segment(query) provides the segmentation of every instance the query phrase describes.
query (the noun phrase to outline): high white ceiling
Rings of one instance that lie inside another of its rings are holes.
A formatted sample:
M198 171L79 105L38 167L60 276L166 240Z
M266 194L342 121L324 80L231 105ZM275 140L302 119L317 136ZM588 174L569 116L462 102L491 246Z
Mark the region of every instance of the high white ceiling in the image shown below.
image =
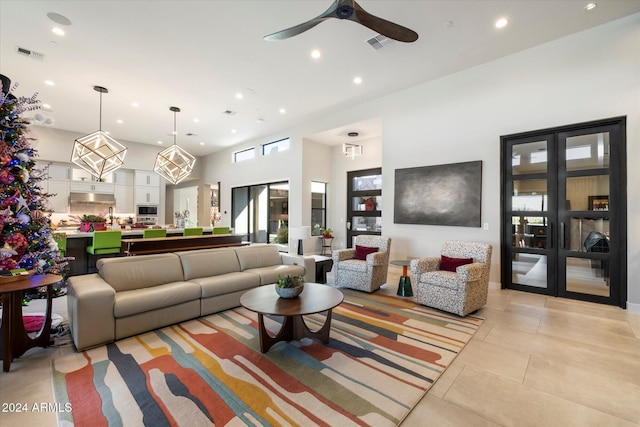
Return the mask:
M332 1L247 1L166 1L50 1L0 0L0 72L20 84L14 95L29 96L37 91L39 100L52 106L40 112L53 128L89 133L99 128L99 94L92 89L96 85L107 87L110 93L103 95L102 130L109 131L115 139L167 146L173 142L173 114L168 107L179 106L177 143L198 157L250 139L268 135L324 115L330 111L354 105L499 58L640 11L640 0L595 0L599 4L591 13L584 10L588 0L552 1L403 1L359 0L359 4L370 13L415 30L420 35L416 43L395 42L377 51L364 41L377 34L353 22L331 19L296 37L281 41L264 41L263 36L313 18L328 8ZM328 144L339 143L348 130L358 130L366 138L380 126L376 119L348 128L330 130L307 137ZM46 16L51 11L69 18L71 25L59 26ZM17 54L18 47L45 55L41 60ZM493 24L501 16L509 19L508 27L498 31ZM58 36L51 32L53 26L64 28L66 35ZM309 54L316 48L323 53L316 61ZM359 85L352 83L356 75L364 81ZM45 85L45 79L55 82L54 86Z

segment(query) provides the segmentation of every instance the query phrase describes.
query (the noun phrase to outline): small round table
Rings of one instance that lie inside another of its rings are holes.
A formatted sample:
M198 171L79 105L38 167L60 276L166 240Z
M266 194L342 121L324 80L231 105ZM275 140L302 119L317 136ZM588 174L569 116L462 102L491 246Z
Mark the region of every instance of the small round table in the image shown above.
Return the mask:
M344 296L342 292L330 286L314 283L305 283L303 292L296 298L280 298L274 289L275 285L265 285L251 290L241 296L240 302L243 307L258 314L259 335L261 352L266 353L276 342L298 340L305 337L316 338L326 344L329 340L332 309L342 303ZM327 312L324 325L318 331L311 331L305 323L301 316L323 312ZM264 315L284 316L284 320L280 331L273 337L267 332L264 322Z
M410 264L410 260L393 260L389 262L394 265L403 266L403 272L400 278L397 293L398 297L399 296L409 297L413 295L410 277L408 275L407 269Z
M60 275L46 274L31 276L22 280L11 281L3 283L0 278L0 294L3 303L2 320L2 326L0 330L0 345L2 349L3 368L4 372L8 372L13 359L18 357L34 346L47 347L50 343L50 337L53 285L64 279ZM46 286L47 292L47 302L44 322L40 331L35 338L30 338L25 329L22 314L23 291Z

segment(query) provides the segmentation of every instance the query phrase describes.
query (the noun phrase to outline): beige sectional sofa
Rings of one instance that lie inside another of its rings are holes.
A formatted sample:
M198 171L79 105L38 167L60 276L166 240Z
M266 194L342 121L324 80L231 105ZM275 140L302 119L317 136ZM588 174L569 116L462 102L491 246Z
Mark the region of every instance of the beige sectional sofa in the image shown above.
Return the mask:
M176 323L239 306L240 296L249 289L262 285L276 282L278 275L304 275L307 281L313 282L315 278L314 259L279 253L276 247L269 245L258 245L236 248L225 248L128 257L109 258L97 260L98 273L70 277L67 297L69 320L73 340L78 351Z

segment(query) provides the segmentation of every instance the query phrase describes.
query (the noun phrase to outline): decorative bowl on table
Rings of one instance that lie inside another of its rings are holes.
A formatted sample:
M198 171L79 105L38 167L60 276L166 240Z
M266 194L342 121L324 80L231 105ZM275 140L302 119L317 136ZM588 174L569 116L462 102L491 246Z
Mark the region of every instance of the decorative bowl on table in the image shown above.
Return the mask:
M17 273L13 275L9 276L0 276L0 284L9 283L27 279L33 275L36 271L37 270L33 269L31 270L26 270L23 272Z
M283 278L279 276L278 281L275 285L276 292L280 297L285 298L294 298L300 295L304 288L304 276L292 276L288 275Z

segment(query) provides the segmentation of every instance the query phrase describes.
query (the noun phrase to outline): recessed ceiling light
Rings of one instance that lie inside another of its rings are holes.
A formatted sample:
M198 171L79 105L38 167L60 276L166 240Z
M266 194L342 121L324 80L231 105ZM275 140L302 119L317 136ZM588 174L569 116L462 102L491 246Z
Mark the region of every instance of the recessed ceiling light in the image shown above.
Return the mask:
M60 36L64 36L65 35L65 31L62 28L58 27L53 27L52 30L53 33Z
M206 144L204 142L200 142L200 145L203 146Z
M51 105L46 103L44 103L40 106L42 106L42 108L46 110L50 110L51 109Z
M134 101L131 105L133 106L131 107L139 107L139 103Z
M508 21L505 17L498 19L495 24L495 27L500 29L506 27L508 23Z
M281 114L285 114L286 113L286 109L282 108L280 108L279 111Z
M195 123L199 123L199 118L194 118L193 121Z
M54 86L55 84L54 82L50 80L46 80L44 83L49 86Z
M592 2L592 3L587 4L584 9L586 11L591 11L597 7L597 4Z
M236 129L231 129L231 133L236 133L237 132Z
M163 142L159 140L158 139L157 144L159 144L159 145L163 144Z
M118 119L115 121L119 124L122 124L123 122L123 120L122 119Z
M238 92L238 94L237 92L235 96L236 98L237 99L241 99L243 98L243 94Z
M362 78L358 76L353 79L353 82L358 85L362 83Z
M315 49L311 51L311 57L314 59L319 59L321 56L321 52L317 49Z

